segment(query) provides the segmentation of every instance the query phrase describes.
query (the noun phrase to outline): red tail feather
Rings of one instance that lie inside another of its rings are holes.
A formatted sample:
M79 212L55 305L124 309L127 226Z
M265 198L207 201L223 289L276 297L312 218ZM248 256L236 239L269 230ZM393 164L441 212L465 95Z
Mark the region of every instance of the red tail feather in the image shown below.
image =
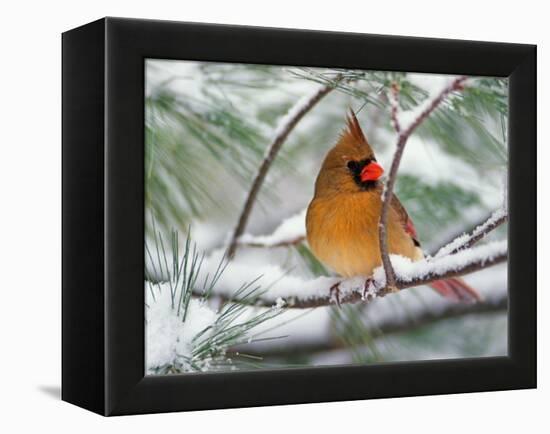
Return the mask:
M445 280L438 280L430 283L430 286L443 296L458 302L476 302L482 299L481 295L473 288L467 284L462 279L456 278L450 278Z

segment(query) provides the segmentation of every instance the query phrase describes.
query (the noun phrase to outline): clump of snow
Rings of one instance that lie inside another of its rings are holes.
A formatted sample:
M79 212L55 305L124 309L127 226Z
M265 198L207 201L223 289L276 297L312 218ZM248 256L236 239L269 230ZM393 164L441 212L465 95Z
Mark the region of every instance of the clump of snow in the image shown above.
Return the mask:
M282 297L278 297L276 300L274 307L277 309L281 309L286 306L286 302Z
M155 297L152 296L148 286L146 286L146 364L148 372L166 365L174 365L176 361L185 365L185 358L191 359L193 349L192 340L197 334L216 321L217 313L198 299L192 298L189 303L185 322L183 322L181 313L177 315L177 307L173 309L169 283L162 283L159 290L155 290ZM158 289L157 284L153 288Z
M304 237L306 232L305 224L306 208L298 213L286 219L269 235L254 236L250 234L244 234L239 238L239 242L243 244L255 245L259 245L267 247L271 247L282 244L294 242Z

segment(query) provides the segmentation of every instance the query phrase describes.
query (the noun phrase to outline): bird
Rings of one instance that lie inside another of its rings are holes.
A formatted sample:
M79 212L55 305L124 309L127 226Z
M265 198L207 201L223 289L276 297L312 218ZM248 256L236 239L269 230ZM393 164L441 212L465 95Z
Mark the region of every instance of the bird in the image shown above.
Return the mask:
M374 269L382 264L379 243L379 225L384 187L381 177L384 172L362 130L355 114L350 109L346 124L335 146L329 150L325 157L315 182L314 195L307 209L306 218L306 231L307 241L313 254L321 263L345 278L360 276L372 276ZM388 250L390 254L402 255L413 261L420 261L425 257L414 225L406 210L394 193L391 199L386 228ZM430 286L443 296L455 301L466 302L475 302L481 299L480 294L460 278L449 278L431 282ZM330 291L336 290L336 300L339 305L339 292L337 283Z

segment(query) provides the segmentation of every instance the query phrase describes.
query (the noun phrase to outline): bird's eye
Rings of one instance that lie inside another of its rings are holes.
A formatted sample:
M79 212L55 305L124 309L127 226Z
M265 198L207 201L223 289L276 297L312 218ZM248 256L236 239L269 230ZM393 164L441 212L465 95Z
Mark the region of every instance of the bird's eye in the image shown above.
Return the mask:
M359 163L356 161L352 161L354 160L347 162L347 167L352 171L357 171L359 167Z

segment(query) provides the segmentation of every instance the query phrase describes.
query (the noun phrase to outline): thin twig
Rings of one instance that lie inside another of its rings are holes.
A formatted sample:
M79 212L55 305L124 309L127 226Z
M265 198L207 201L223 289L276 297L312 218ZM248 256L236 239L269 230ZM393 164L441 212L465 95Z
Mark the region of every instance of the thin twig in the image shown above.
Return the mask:
M485 214L479 219L475 222L468 222L468 229L463 229L455 230L450 234L446 234L442 236L439 240L435 240L434 243L437 241L435 245L430 246L429 252L427 256L435 257L438 252L442 249L448 245L452 243L458 238L462 236L466 233L469 233L479 226L483 224L493 215L494 211Z
M229 260L234 256L238 243L238 239L243 233L248 221L255 200L269 170L277 154L290 133L298 123L320 100L334 89L334 85L325 85L320 88L314 93L287 119L285 124L278 128L276 136L268 147L264 158L258 169L249 191L230 241L227 253Z
M400 135L401 127L398 118L399 96L399 85L394 81L391 85L389 100L391 109L391 119L392 125L396 132Z
M413 132L443 101L451 92L463 89L463 84L467 77L462 76L455 79L427 104L423 111L415 118L411 124L404 129L397 121L398 130L398 141L387 181L384 188L382 196L382 207L379 224L379 238L380 250L388 287L391 289L396 289L396 279L394 270L390 260L387 242L387 222L390 206L393 196L393 190L399 165L408 139ZM395 116L397 120L397 113Z
M451 242L439 249L434 257L439 257L454 254L462 250L469 248L479 241L487 236L491 232L508 221L508 213L502 210L498 210L493 213L486 221L475 228L468 234L464 234L455 239Z

